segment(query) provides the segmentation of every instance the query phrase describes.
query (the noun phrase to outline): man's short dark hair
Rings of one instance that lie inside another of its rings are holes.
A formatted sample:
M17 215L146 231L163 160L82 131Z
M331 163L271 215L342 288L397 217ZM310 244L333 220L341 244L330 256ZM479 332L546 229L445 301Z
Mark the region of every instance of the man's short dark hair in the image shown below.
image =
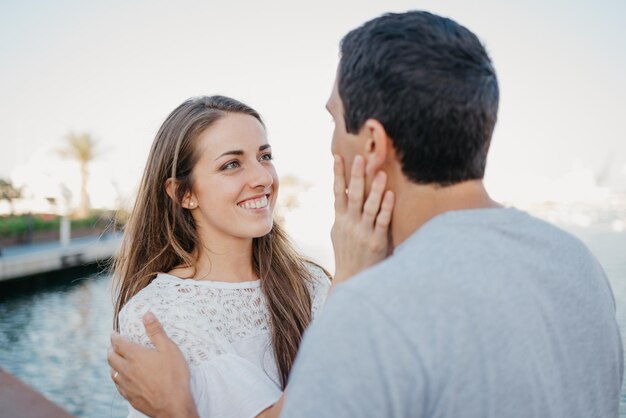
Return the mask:
M338 91L343 103L346 128L349 133L357 133L367 119L372 118L381 122L390 137L401 161L403 173L412 181L423 184L434 183L445 186L467 180L483 178L489 145L497 117L499 90L494 68L482 44L471 31L451 20L425 12L415 11L399 14L387 14L372 20L347 34L341 42L341 55L338 78Z

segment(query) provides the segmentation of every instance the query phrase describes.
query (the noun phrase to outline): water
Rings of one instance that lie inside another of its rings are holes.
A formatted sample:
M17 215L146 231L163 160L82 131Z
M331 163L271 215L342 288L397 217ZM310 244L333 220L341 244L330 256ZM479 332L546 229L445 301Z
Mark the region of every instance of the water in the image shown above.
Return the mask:
M4 288L0 288L0 367L15 375L69 412L81 418L117 418L126 416L126 405L110 380L106 357L112 314L109 276L90 276L83 273L80 279L64 278L60 283L55 279L56 284L48 285L24 292L7 294ZM617 303L617 318L622 335L626 337L626 234L594 229L569 229L586 243L602 264L611 282ZM622 388L620 416L626 418L626 388Z
M61 283L40 287L36 290L0 298L0 367L11 373L75 416L87 418L112 418L125 417L127 413L126 401L118 394L110 378L106 357L112 321L112 307L109 276L88 276L82 279L63 279Z

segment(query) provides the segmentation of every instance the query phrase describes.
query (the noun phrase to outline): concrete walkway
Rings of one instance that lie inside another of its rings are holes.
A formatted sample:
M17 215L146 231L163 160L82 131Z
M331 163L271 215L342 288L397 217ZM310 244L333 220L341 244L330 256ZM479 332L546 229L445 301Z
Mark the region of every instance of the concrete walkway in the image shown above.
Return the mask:
M0 416L4 417L19 418L73 418L73 416L35 391L19 380L0 368Z
M1 249L0 260L0 281L26 276L54 271L89 264L110 258L117 252L121 241L121 234L114 233L101 236L92 236L72 239L67 246L62 246L59 241L14 246Z

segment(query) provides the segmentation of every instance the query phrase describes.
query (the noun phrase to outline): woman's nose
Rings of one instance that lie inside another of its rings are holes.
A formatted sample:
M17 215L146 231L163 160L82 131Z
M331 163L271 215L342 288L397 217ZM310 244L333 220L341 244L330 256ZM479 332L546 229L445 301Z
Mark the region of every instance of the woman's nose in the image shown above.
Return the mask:
M262 187L265 188L269 188L273 183L273 177L269 169L260 163L256 163L250 175L249 183L252 188Z

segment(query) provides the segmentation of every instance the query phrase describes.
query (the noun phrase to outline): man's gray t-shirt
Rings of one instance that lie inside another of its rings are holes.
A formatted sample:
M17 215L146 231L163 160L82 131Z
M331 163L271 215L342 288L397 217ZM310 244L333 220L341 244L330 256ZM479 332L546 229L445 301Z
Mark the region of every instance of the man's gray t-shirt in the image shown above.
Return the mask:
M511 417L564 418L617 417L623 370L622 344L615 318L615 303L603 269L580 241L557 228L513 208L503 209L482 209L447 212L430 220L397 248L393 256L334 289L324 309L306 333L287 388L287 399L281 417L459 417L494 418Z

